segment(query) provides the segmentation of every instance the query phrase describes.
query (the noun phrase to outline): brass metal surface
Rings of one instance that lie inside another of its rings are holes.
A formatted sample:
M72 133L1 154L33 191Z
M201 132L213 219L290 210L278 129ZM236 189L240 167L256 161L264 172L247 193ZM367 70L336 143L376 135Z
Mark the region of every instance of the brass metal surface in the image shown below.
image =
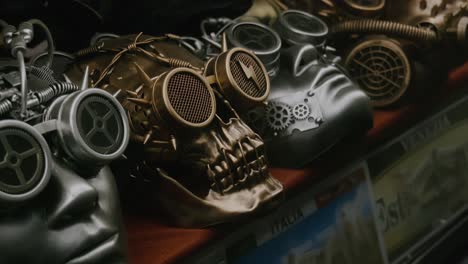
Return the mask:
M267 99L270 91L270 82L267 71L259 59L250 51L240 48L234 48L222 53L211 63L212 65L207 67L206 71L206 75L215 75L221 93L240 109L246 110L262 103Z
M364 18L377 18L383 15L388 1L384 0L375 0L371 2L355 0L319 0L315 1L307 0L283 0L286 6L292 9L296 9L319 15L323 18L326 18L328 22L336 22L351 19Z
M215 96L209 84L205 78L195 71L190 69L180 67L167 72L160 76L154 83L152 99L153 110L159 114L165 120L172 120L188 127L203 127L212 122L216 112Z
M179 44L177 37L152 37L140 34L104 41L98 51L80 55L76 63L66 74L70 79L76 80L89 65L91 82L114 95L126 109L132 131L132 144L127 152L128 166L117 170L121 177L127 178L131 175L139 182L144 182L143 187L137 184L135 191L141 193L163 205L173 224L185 226L206 226L229 221L275 205L281 196L283 186L269 174L264 151L263 140L240 119L235 109L241 109L245 106L262 103L269 94L269 80L264 67L255 55L242 49L228 50L215 60L204 62ZM237 64L237 76L231 72L232 63ZM235 54L246 56L247 60L236 59Z
M344 0L344 5L350 12L355 14L358 15L360 14L365 16L365 15L369 13L373 13L381 11L385 8L386 2L386 0L375 0L371 1L353 0Z
M468 1L464 0L392 0L387 3L386 14L387 19L413 25L428 23L430 23L436 27L439 31L447 29L447 23L449 23L451 19L464 12L466 16Z
M239 18L242 21L251 21L260 22L271 25L277 18L282 11L287 10L287 6L283 2L279 0L253 0L251 8Z
M409 87L412 74L411 65L405 53L399 44L395 40L376 38L372 38L361 42L354 47L349 53L345 59L345 65L350 74L371 99L372 105L378 107L387 106L396 102L403 96Z

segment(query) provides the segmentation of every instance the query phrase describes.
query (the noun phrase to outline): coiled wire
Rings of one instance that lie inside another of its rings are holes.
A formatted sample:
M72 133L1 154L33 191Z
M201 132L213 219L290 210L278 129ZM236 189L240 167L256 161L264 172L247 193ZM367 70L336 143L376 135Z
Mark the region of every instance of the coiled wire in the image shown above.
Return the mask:
M82 57L97 53L100 51L101 47L97 45L82 49L78 51L74 54L77 57Z
M400 23L391 21L378 20L366 19L361 20L350 20L342 22L337 24L332 27L332 33L355 33L378 34L383 34L388 35L415 40L418 40L434 42L439 40L437 33L435 31L428 29Z
M67 82L55 82L43 90L41 91L35 92L34 95L36 96L39 101L39 103L44 103L48 101L57 96L74 92L80 90L79 86L75 84Z
M168 64L173 67L182 67L191 68L193 67L191 63L180 59L174 58L170 57L172 58L168 58Z
M34 66L30 66L30 73L39 78L47 82L48 85L50 85L57 82L54 76L53 75L53 71L49 68L45 66L39 67Z
M41 104L46 102L57 96L66 94L81 90L80 89L79 86L75 84L66 82L57 82L50 85L46 88L33 94L37 100L31 104L34 105ZM0 116L8 113L13 110L14 106L13 102L7 98L0 102Z
M6 99L0 102L0 115L3 115L9 113L13 108L13 103L8 99Z

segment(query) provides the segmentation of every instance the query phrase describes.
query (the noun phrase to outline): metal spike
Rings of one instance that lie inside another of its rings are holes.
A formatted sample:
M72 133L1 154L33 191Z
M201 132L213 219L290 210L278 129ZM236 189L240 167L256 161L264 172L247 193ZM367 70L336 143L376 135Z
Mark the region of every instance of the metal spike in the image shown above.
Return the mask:
M169 141L161 140L152 140L151 143L153 146L153 147L166 148L170 147L171 143Z
M171 145L174 151L178 150L177 149L177 143L175 138L172 134L170 137L170 139Z
M322 0L322 2L330 7L334 7L335 5L332 1L328 0Z
M129 96L130 94L130 96L135 98L139 97L137 93L133 91L129 90L126 91Z
M89 86L88 87L89 79L89 66L87 65L85 69L83 78L81 84L81 88L79 89L83 90L87 89Z
M71 83L73 83L73 81L71 81L71 80L66 74L62 74L62 75L66 82Z
M141 86L134 91L138 94L140 94L144 87L142 86Z
M144 84L145 85L149 87L152 87L152 83L151 79L141 67L135 62L134 63L134 64L141 80Z
M168 141L160 140L152 140L152 143L159 146L164 146L169 144L169 143Z
M120 89L112 95L115 99L116 98L121 94L122 90Z
M151 106L151 102L144 99L132 98L127 98L127 100L142 107L147 107Z
M124 154L121 155L121 156L124 160L128 160L128 157Z
M152 137L153 133L153 132L151 129L145 136L143 143L145 145L149 142Z
M223 31L222 38L222 49L221 47L222 52L226 52L228 50L227 41L226 33L224 32Z

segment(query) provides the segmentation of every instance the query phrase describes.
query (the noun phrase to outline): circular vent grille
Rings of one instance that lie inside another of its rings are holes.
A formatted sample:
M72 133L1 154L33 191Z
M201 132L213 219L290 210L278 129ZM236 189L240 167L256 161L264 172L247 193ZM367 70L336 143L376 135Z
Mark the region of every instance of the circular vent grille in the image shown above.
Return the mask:
M101 154L110 154L116 152L121 146L124 139L124 126L121 115L114 105L105 97L98 95L90 95L82 100L78 107L77 116L77 124L79 132L86 144L93 150Z
M240 51L238 51L232 54L230 62L230 67L232 75L234 80L242 91L250 97L259 98L263 97L268 90L266 76L266 74L262 68L252 56L247 53Z
M361 43L352 50L348 56L345 63L351 75L358 83L371 99L375 106L385 106L395 102L402 96L407 89L410 81L411 71L409 62L403 50L398 45L391 41L385 40L370 40Z
M38 186L42 179L46 177L48 173L47 159L42 146L38 139L29 132L18 127L11 126L0 128L0 191L7 194L11 194L15 195L27 193L34 189Z
M200 77L190 72L180 71L171 76L168 82L167 91L169 101L176 114L186 122L194 124L200 124L206 122L212 118L214 111L214 97L211 90Z

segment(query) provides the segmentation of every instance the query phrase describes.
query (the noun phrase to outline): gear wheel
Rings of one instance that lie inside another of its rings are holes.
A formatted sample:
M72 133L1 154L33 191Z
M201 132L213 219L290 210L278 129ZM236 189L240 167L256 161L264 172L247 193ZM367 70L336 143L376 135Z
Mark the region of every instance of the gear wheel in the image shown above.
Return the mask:
M286 105L286 104L274 102L270 102L267 107L266 110L266 117L267 123L270 127L276 131L282 130L287 128L291 123L292 121L291 114L291 110L290 106Z
M303 120L309 117L311 112L309 107L308 105L304 103L300 103L300 104L295 105L292 110L293 117L298 120Z

